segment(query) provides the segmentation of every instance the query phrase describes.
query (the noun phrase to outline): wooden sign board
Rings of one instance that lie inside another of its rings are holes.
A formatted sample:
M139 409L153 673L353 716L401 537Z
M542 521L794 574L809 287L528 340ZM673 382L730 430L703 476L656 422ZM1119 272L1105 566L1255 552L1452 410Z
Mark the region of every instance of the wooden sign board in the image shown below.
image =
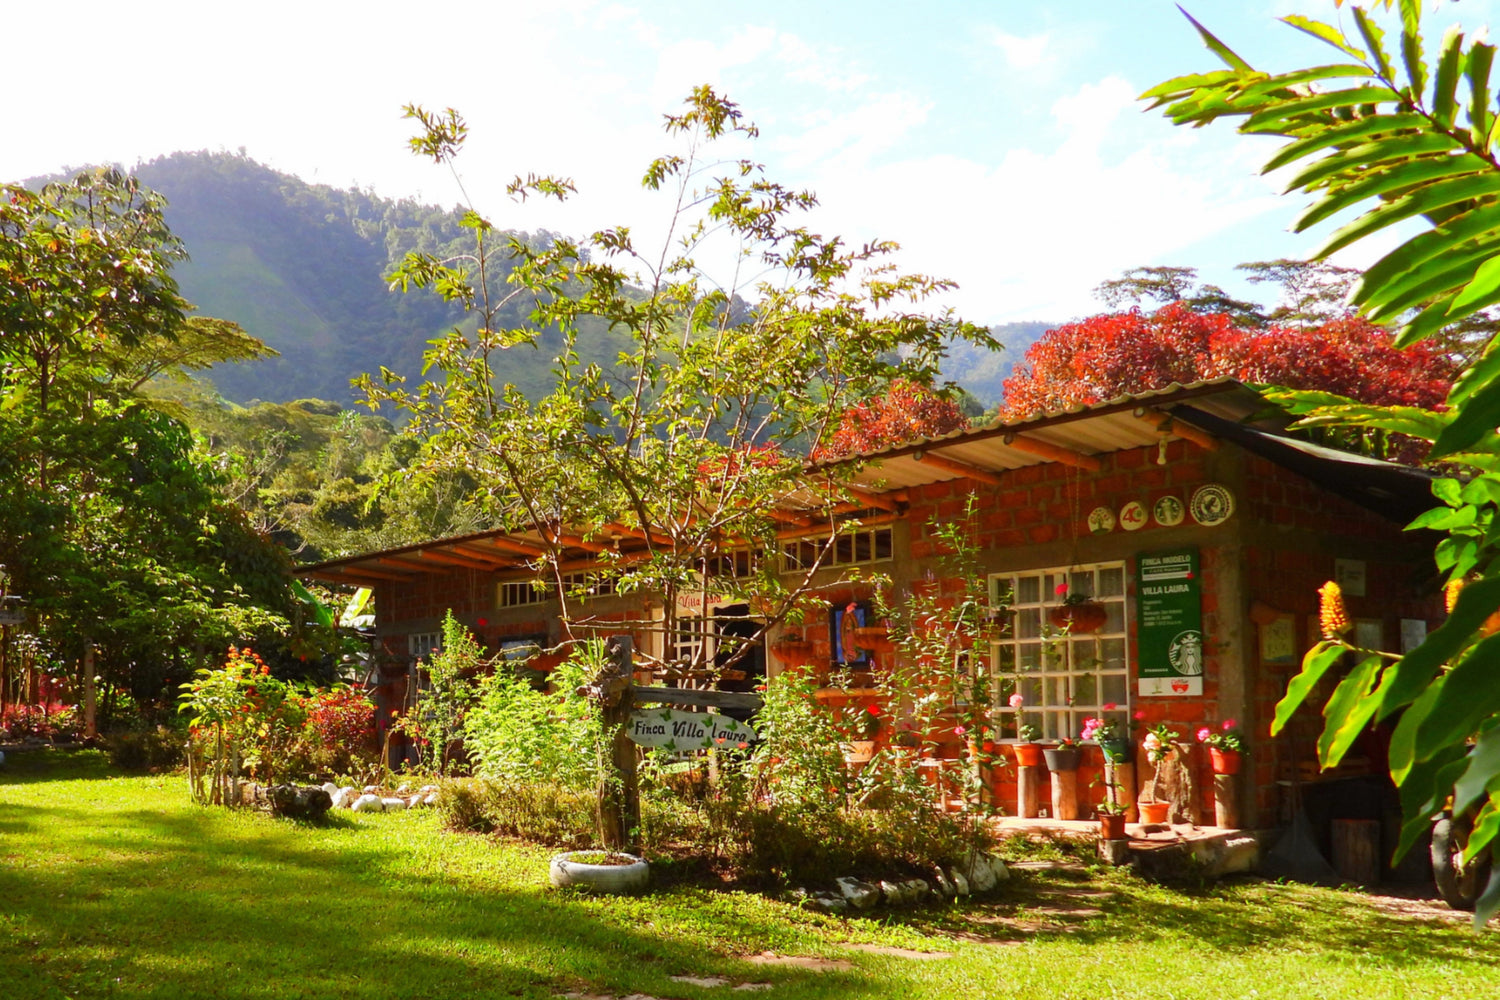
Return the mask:
M718 713L688 712L677 708L640 708L631 713L626 731L631 741L643 746L679 750L719 748L740 748L760 738L748 724Z

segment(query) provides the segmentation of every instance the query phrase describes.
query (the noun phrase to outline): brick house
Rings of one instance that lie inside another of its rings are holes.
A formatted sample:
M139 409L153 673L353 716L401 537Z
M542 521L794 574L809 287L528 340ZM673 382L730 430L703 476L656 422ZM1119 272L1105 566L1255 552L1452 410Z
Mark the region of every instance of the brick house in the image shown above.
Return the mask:
M1264 398L1231 379L1180 386L901 445L863 456L858 482L870 502L857 531L841 539L822 575L830 618L799 629L814 661L835 661L841 613L871 597L870 585L838 582L851 567L885 573L898 592L916 584L955 589L957 581L936 580L935 526L962 516L972 494L982 564L996 599L1009 594L1012 628L990 653L1007 690L1023 693L1025 717L1050 738L1078 734L1085 716L1110 715L1140 738L1134 712L1187 732L1236 719L1250 738L1245 771L1237 785L1239 825L1262 828L1284 822L1302 786L1334 781L1382 773L1384 746L1372 731L1337 775L1316 774L1314 743L1322 719L1308 707L1280 739L1267 734L1273 708L1317 634L1317 588L1328 579L1340 579L1362 643L1393 651L1417 641L1443 617L1429 538L1401 527L1432 504L1426 473L1307 444L1279 433L1286 420L1268 416ZM378 644L387 666L376 695L384 709L404 699L410 662L436 644L443 613L450 608L494 650L524 651L559 639L557 594L534 587L528 561L543 551L536 535L484 532L322 563L301 572L322 581L375 587ZM669 654L649 628L651 603L610 593L606 582L582 609L599 632L632 631L639 648ZM1045 625L1060 582L1103 603L1108 617L1096 633L1056 636ZM601 543L561 537L563 569L585 573ZM1099 748L1088 745L1078 784L1081 798L1101 799ZM1203 753L1192 754L1201 815L1213 822L1213 784ZM1014 738L1018 716L997 689L994 710L1002 736ZM998 803L1015 808L1014 768L991 775ZM778 631L746 670L778 673ZM802 543L789 527L779 556L795 569ZM720 626L709 614L685 641L712 641ZM870 695L832 688L822 694L833 702ZM1364 794L1351 809L1380 811Z

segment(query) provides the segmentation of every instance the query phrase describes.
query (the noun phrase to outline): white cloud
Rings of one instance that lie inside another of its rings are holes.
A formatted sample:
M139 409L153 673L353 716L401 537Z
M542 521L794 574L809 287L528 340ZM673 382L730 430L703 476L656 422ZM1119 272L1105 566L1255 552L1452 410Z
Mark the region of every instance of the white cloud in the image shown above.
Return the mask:
M1052 61L1053 57L1050 34L1045 33L1029 36L1019 36L1010 34L998 29L992 29L991 38L994 45L1001 50L1010 68L1019 70L1034 69Z

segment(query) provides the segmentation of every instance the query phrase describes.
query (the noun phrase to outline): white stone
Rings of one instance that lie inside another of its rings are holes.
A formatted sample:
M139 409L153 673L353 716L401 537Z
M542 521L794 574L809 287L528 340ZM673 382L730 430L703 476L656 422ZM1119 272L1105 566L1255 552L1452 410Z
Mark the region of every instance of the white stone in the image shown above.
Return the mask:
M425 785L418 789L419 794L427 795L430 794L434 794L440 791L439 786L431 784Z
M388 797L380 799L386 811L397 811L404 810L408 808L406 800L396 797Z
M971 888L967 879L958 869L955 868L950 871L950 877L954 886L957 897L965 897L971 895Z
M967 880L973 893L986 893L994 888L996 883L994 872L985 856L974 851L957 868Z
M953 898L956 894L954 883L948 877L939 867L934 870L934 880L937 886L937 889L941 896L947 899Z
M849 908L849 903L843 898L827 892L819 892L812 897L812 906L827 913L840 914L846 912Z
M331 797L338 789L338 785L334 782L329 781L320 786L323 790L327 791Z
M1007 866L998 856L990 855L988 858L989 866L993 874L997 884L1008 881L1011 876Z
M926 900L932 890L926 880L917 878L906 881L903 885L909 900L914 904L920 903Z
M411 793L411 787L409 783L404 783L396 789L395 795L400 796L405 796Z
M856 910L865 910L874 906L880 901L880 891L876 887L852 877L842 877L835 880L841 894Z
M906 894L900 885L884 880L878 881L878 887L886 904L892 906L900 906L906 904Z
M355 812L379 812L385 810L381 798L373 794L361 794L354 802L351 807Z
M350 796L353 791L352 789L336 789L330 793L331 804L330 808L344 808L348 806L352 800Z
M363 794L368 795L378 795L381 790L378 786L372 785L368 785L363 788Z
M434 792L427 794L423 800L424 805L429 806L437 806L439 795L435 790Z

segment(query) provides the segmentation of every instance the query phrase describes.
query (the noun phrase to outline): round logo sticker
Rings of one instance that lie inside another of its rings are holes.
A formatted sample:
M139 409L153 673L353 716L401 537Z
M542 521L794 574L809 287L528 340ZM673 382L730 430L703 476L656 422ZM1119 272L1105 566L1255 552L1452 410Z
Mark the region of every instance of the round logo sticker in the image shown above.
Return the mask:
M1121 509L1119 517L1120 525L1127 531L1136 531L1145 525L1148 519L1144 506L1136 501L1131 501Z
M1166 527L1171 527L1181 524L1185 516L1185 507L1181 499L1173 495L1167 495L1158 498L1153 507L1153 517L1157 524Z
M1116 524L1116 520L1113 511L1106 507L1101 506L1092 510L1088 515L1087 522L1090 531L1095 534L1107 533L1113 530Z
M1193 493L1190 503L1190 508L1193 518L1200 524L1206 526L1216 525L1228 519L1234 511L1234 500L1231 492L1225 487L1219 484L1209 484L1201 487Z
M1179 675L1196 676L1203 674L1202 635L1198 630L1185 630L1173 638L1168 648L1168 658L1172 667Z

